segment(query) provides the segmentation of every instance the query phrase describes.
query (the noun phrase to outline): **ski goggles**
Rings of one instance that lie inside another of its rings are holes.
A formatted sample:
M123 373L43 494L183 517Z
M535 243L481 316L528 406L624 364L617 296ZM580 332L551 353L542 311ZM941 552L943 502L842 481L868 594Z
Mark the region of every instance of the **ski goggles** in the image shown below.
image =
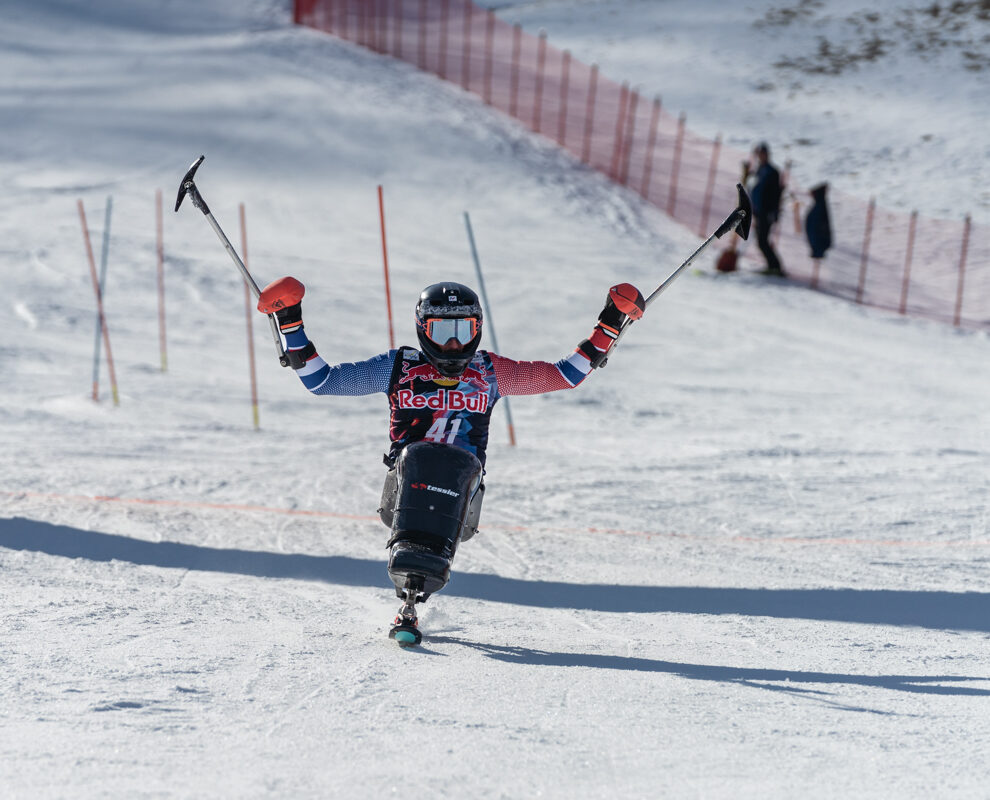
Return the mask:
M480 326L478 319L474 317L464 318L428 318L423 321L422 327L427 337L433 342L441 346L445 345L453 339L461 345L468 345L478 333Z

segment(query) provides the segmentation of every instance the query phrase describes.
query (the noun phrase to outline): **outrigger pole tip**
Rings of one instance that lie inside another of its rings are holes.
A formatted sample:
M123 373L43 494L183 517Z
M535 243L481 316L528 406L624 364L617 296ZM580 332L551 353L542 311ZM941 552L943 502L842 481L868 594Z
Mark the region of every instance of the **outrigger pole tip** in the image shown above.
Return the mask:
M713 237L720 238L734 229L743 240L748 240L752 218L752 208L750 200L742 184L736 183L738 198L737 207L715 232Z
M190 167L181 181L174 210L177 212L190 188L195 188L194 180L194 176L197 170L206 157L202 154Z

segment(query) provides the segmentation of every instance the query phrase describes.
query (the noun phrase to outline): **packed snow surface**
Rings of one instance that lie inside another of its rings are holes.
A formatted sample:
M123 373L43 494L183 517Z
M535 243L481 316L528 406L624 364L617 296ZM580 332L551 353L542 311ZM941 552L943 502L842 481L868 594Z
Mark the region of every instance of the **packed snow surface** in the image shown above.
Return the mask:
M422 607L423 647L403 652L385 634L398 605L385 571L385 530L376 518L388 429L385 398L314 398L277 362L265 318L254 314L261 429L252 426L243 283L213 231L189 202L173 215L173 195L188 164L206 153L196 181L221 225L240 251L239 203L245 204L249 265L260 284L289 273L306 283L306 328L328 361L362 360L388 348L376 187L383 186L397 339L413 342L412 307L422 286L446 278L476 284L462 218L470 211L503 355L556 361L589 334L609 285L629 280L649 292L699 244L696 237L452 86L315 31L293 29L285 3L176 0L155 4L9 0L0 32L0 270L4 283L0 353L0 787L5 797L983 797L990 772L990 595L987 590L990 513L990 336L882 313L753 276L690 269L628 334L607 366L576 390L512 401L518 446L508 446L503 408L494 412L482 530L458 552L450 585ZM684 46L705 33L716 4L579 3L574 0L508 8L582 43L620 79L647 58L618 60L635 11L670 5L670 33ZM95 304L76 203L83 201L99 267L107 196L113 196L105 296L121 404L113 405L105 366L96 403L91 397ZM167 370L160 367L154 192L163 191ZM824 160L854 151L869 170L880 133L846 131L815 146ZM724 97L711 87L710 121L759 75L731 57L742 75ZM666 93L715 62L704 50L664 80ZM770 2L752 2L750 22L773 14ZM919 181L930 166L913 150ZM910 87L926 103L927 80Z

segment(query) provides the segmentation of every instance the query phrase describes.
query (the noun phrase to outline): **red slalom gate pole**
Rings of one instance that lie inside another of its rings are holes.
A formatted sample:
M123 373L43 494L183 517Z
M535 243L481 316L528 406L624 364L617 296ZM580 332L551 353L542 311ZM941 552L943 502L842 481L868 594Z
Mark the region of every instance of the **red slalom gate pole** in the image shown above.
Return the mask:
M384 208L383 197L383 188L379 184L378 193L379 209L384 271L385 291L388 320L389 338L389 345L390 349L395 349L395 342L391 299L390 290L390 281L386 241Z
M683 112L679 115L677 137L675 143L672 167L671 180L669 190L667 208L667 214L673 218L676 200L679 171L685 126L686 116Z
M590 157L591 141L593 130L596 97L598 77L598 64L592 64L590 73L586 107L584 138L582 149L582 163L588 164Z
M562 56L562 69L561 88L559 106L558 132L557 139L561 147L565 147L567 114L569 83L569 72L571 55L569 50L564 50Z
M156 191L156 223L157 245L157 279L159 336L161 372L167 371L167 347L165 301L164 276L163 214L161 189Z
M871 198L868 205L860 269L856 298L856 303L862 303L864 293L869 254L869 248L875 208L875 198Z
M708 226L708 221L713 194L721 143L721 134L718 133L713 142L712 159L711 157L707 186L703 205L699 236L704 236Z
M119 405L119 396L107 324L97 272L82 200L80 198L77 202L82 228L85 248L90 268L102 333L104 345L107 356L108 368L114 405ZM98 401L98 388L94 382L93 391L93 400Z
M967 214L965 221L962 244L959 269L959 274L956 303L954 317L954 325L958 327L961 321L961 315L964 293L964 281L965 269L971 225L971 218Z
M251 292L245 280L244 287L249 366L253 424L256 431L260 428L258 397L255 358L253 339L253 324L252 320L254 311ZM248 265L248 255L245 207L241 202L239 208L240 225L241 229L242 260L246 268Z
M906 313L908 294L909 290L910 276L913 254L913 249L916 231L916 226L918 213L916 209L911 214L908 233L908 239L905 258L904 274L902 284L902 288L899 309L899 313L903 315Z
M644 164L643 176L640 193L645 199L648 199L650 185L652 177L654 152L661 109L661 100L659 96L654 98L647 147L646 156Z

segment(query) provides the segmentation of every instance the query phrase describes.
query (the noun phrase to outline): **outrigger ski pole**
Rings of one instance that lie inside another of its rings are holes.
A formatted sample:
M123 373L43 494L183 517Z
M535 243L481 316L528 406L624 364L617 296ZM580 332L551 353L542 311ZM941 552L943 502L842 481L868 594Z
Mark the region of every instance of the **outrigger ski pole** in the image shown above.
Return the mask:
M738 202L737 206L733 211L708 239L664 280L645 300L646 308L664 292L674 281L715 239L719 239L729 232L736 231L743 240L748 240L752 218L752 208L750 200L742 185L737 183ZM617 345L619 340L634 320L628 319L620 331L611 349Z
M198 189L194 181L194 175L206 156L201 155L191 166L181 181L175 206L176 213L188 193L194 206L201 210L241 273L248 286L256 299L260 297L261 291L246 267L215 219ZM270 324L280 364L284 367L289 366L289 361L282 346L280 334L274 314L267 314Z

